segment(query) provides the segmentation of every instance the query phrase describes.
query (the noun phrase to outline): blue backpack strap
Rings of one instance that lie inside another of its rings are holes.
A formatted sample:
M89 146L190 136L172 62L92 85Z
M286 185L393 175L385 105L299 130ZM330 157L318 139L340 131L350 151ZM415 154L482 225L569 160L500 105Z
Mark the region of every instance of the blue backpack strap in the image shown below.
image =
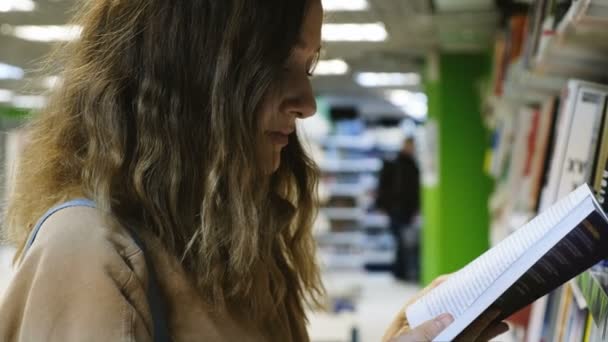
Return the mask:
M47 211L38 221L34 227L28 239L24 248L23 255L25 255L33 243L40 229L46 220L51 216L57 212L65 208L81 206L87 207L94 208L96 207L94 202L90 200L86 199L76 199L61 204L54 207Z
M143 252L148 272L148 285L147 294L148 302L152 315L154 331L154 342L169 342L170 340L168 326L167 328L166 306L160 291L156 274L143 242L133 229L128 229L133 239L142 251Z
M162 297L155 272L147 253L144 243L133 229L128 228L127 230L135 242L142 251L144 256L148 273L148 278L147 299L151 312L153 323L153 328L154 342L169 342L170 340L166 314L166 307ZM83 207L96 208L95 203L88 199L75 199L56 206L47 211L38 221L30 234L23 251L23 257L31 247L43 224L48 218L60 210L72 207Z

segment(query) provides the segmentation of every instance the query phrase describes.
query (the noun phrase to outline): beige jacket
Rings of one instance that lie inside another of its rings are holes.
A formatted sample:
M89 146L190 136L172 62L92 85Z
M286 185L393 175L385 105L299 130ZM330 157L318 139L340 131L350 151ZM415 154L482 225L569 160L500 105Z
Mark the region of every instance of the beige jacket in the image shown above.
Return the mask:
M110 227L100 210L84 207L72 207L57 212L45 222L30 250L17 268L13 279L0 302L0 341L62 341L151 341L152 320L146 295L148 276L144 256L127 231ZM162 248L158 241L147 237L145 241L158 278L159 286L167 304L169 327L173 341L263 341L267 339L253 327L218 313L212 313L190 283L177 259Z

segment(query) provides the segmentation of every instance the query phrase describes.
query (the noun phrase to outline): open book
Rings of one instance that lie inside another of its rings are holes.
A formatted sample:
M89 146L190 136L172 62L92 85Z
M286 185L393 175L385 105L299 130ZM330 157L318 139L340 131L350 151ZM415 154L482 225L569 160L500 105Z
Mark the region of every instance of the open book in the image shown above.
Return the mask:
M608 219L586 184L581 186L466 266L452 275L443 283L409 306L406 310L406 316L411 326L415 327L428 320L448 311L454 318L454 322L443 331L434 341L452 341L478 317L489 308L498 309L501 313L497 321L504 319L533 301L558 287L608 256Z

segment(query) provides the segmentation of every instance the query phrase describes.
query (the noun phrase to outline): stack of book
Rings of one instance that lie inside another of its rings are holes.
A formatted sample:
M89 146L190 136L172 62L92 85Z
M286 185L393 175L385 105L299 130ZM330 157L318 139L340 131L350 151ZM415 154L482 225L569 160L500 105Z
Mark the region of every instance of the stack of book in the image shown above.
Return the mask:
M379 173L383 165L383 158L388 152L396 153L398 146L385 147L374 130L370 129L359 119L336 121L333 132L321 141L323 150L323 158L318 161L321 171L321 183L326 191L320 212L327 220L329 228L325 231L317 231L315 235L323 268L329 270L373 270L387 271L394 261L395 251L395 244L388 228L388 217L380 212L373 212L375 192L378 181Z

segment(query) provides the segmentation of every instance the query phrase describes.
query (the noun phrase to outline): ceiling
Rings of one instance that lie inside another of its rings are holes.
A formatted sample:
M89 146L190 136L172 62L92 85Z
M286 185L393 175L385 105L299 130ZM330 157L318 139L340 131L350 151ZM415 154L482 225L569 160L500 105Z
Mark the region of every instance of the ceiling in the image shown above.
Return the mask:
M499 17L492 0L368 0L369 6L368 10L357 12L327 12L325 23L368 23L383 22L388 32L388 39L383 42L324 42L323 59L343 59L349 64L349 73L339 76L317 76L313 78L313 86L318 94L342 102L350 101L357 105L374 100L375 106L363 106L372 112L363 115L402 113L383 98L385 89L362 88L354 82L354 72L421 72L427 53L434 51L476 51L487 49L491 42ZM21 40L6 34L8 25L61 25L68 21L74 0L36 0L36 10L32 12L0 12L0 62L21 67L27 71L23 80L0 80L0 88L20 93L40 93L46 89L39 67L41 59L51 51L52 44ZM415 86L408 89L415 91L420 90Z

